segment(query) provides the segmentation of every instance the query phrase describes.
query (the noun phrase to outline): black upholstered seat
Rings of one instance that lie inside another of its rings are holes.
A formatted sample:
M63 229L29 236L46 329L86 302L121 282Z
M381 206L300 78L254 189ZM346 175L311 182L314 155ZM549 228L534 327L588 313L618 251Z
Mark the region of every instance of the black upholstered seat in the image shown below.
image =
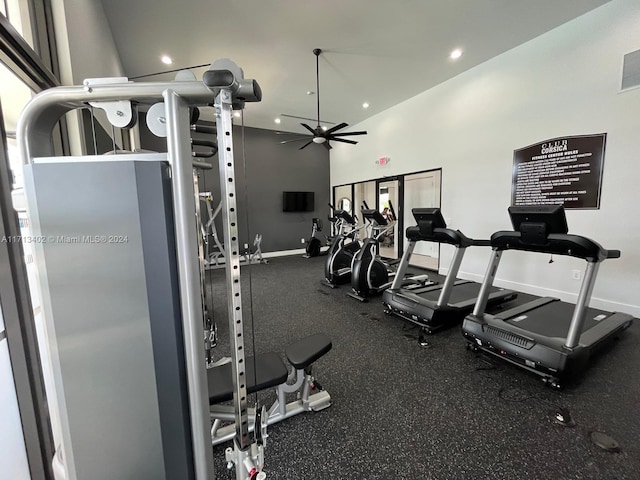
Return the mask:
M257 355L254 362L254 357L249 357L245 358L246 371L245 375L246 379L247 393L251 393L282 384L286 381L288 374L287 367L281 359L279 355L275 353L267 353ZM211 405L226 401L233 400L233 390L232 367L230 362L221 366L215 367L207 370L209 401Z
M332 343L330 337L323 333L318 333L306 337L286 347L285 353L290 363L297 369L304 369L332 349Z

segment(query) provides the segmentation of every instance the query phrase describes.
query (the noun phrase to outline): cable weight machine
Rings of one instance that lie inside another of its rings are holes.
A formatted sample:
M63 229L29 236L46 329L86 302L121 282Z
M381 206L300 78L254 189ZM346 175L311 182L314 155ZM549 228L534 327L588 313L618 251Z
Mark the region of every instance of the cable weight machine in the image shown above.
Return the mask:
M197 195L194 185L190 119L190 107L215 104L225 247L230 257L226 267L233 380L236 435L225 456L230 465L235 467L237 480L265 479L263 469L265 425L257 414L254 438L250 438L247 420L246 370L240 280L238 232L231 119L232 110L262 99L258 82L245 78L241 69L230 60L215 61L201 82L180 78L176 82L133 83L124 78L91 80L82 86L53 88L34 97L22 113L18 127L18 142L25 164L26 194L35 238L47 239L34 247L41 288L44 319L50 345L56 399L60 408L64 479L154 478L212 480L213 474L204 345L202 281L198 250L196 211ZM126 128L133 123L137 104L163 103L158 107L167 138L167 153L129 153L106 156L54 157L50 139L52 130L63 114L89 105L104 109L110 122ZM110 242L111 236L128 240L118 243Z

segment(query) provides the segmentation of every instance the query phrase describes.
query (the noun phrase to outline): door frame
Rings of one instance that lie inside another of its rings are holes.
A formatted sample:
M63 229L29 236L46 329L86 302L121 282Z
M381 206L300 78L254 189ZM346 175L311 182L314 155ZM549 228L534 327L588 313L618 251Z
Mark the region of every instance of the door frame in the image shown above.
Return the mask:
M0 276L0 291L1 305L18 403L31 478L35 480L53 478L52 462L55 451L37 337L35 321L33 312L22 243L3 240L0 244L0 265L7 265L8 274ZM21 237L18 215L13 206L11 193L12 179L6 146L6 135L1 105L0 106L0 239L15 238Z

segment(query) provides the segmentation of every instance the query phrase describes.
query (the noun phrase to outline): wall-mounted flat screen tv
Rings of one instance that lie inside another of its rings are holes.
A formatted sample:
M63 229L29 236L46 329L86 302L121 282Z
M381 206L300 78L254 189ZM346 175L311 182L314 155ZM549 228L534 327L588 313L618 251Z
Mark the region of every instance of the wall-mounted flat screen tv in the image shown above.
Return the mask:
M314 211L314 192L299 192L285 191L283 194L283 212L309 212Z

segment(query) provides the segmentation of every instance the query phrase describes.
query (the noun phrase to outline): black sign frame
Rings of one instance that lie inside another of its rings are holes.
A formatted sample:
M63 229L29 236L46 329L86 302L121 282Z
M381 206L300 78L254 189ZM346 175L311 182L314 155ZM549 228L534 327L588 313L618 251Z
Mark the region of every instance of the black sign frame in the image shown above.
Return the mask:
M542 141L514 151L512 177L511 206L546 205L562 205L567 209L600 209L600 203L607 133L559 137Z

